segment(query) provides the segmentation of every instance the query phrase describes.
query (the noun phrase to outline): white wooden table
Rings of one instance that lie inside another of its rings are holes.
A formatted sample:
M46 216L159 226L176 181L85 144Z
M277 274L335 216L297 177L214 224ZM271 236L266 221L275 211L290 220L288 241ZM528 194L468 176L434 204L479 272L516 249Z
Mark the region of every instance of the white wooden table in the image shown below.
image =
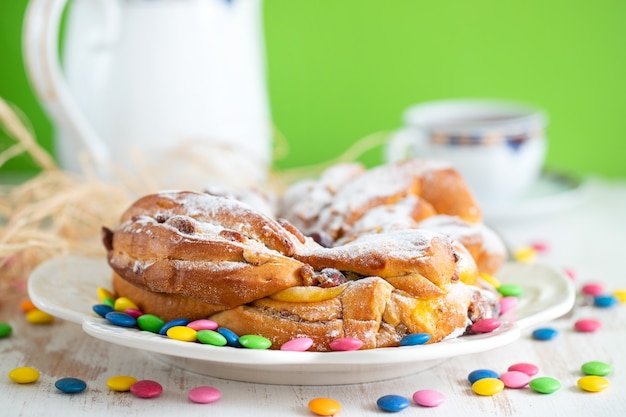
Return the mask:
M428 409L413 404L397 415L462 416L611 416L626 415L626 304L608 309L578 306L572 313L549 324L561 331L555 340L540 342L531 339L528 330L513 344L487 352L454 358L426 371L409 377L374 383L338 386L276 386L235 382L202 376L170 367L141 352L106 343L86 335L78 325L60 320L49 326L37 326L27 323L18 305L26 293L1 294L0 320L11 323L15 332L8 338L0 339L0 416L144 416L148 415L223 416L313 416L306 404L315 397L330 397L342 403L341 417L388 415L376 407L376 399L387 394L397 394L409 397L418 389L436 389L445 394L447 400L439 407ZM540 258L558 267L572 268L577 274L576 287L588 281L601 281L610 290L626 287L626 243L626 182L614 183L591 180L587 198L575 207L495 225L511 247L520 247L539 240L549 242L550 250ZM480 397L471 391L466 375L474 369L488 368L503 372L511 364L524 361L538 365L542 376L551 376L561 381L563 388L552 394L539 394L528 389L507 389L492 397ZM106 380L111 376L122 374L155 380L164 385L163 395L153 399L140 399L128 393L116 393L106 388ZM591 359L612 364L614 372L607 377L612 385L601 393L585 393L575 385L581 375L580 366ZM201 385L214 386L222 392L222 398L216 403L204 405L194 404L187 399L188 390ZM41 372L40 381L29 385L17 385L7 377L8 371L21 366L33 366ZM86 380L88 387L85 392L73 395L62 394L53 387L55 380L68 375ZM573 332L573 322L580 317L592 317L603 321L602 330L592 334Z

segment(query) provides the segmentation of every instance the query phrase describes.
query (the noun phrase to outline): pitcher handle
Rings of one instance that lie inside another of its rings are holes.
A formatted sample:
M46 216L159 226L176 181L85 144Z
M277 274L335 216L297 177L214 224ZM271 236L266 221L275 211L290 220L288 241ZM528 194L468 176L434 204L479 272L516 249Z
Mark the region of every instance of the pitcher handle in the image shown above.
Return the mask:
M110 152L93 127L83 114L74 100L62 72L58 56L58 43L61 17L67 0L30 0L26 11L22 39L26 71L30 78L43 106L58 123L74 137L81 141L97 166L102 167L107 166L111 160ZM102 5L109 20L108 28L104 36L104 40L113 42L116 33L119 20L114 10L111 0L101 0Z

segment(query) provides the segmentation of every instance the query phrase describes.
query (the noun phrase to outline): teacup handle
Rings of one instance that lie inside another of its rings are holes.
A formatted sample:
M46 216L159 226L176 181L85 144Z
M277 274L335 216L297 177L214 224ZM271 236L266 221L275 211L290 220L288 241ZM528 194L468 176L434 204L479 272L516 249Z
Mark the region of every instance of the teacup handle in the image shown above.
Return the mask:
M404 127L392 134L384 149L385 151L385 159L387 163L392 163L418 156L417 151L419 142L424 139L419 132L414 129Z
M62 72L58 56L58 43L61 17L67 0L30 0L25 15L23 38L24 57L26 69L41 102L53 119L74 137L81 141L97 165L101 167L108 165L111 159L109 150L79 108L73 98ZM116 1L108 0L100 0L100 5L104 13L105 25L106 30L96 46L101 48L115 42L119 27L119 6Z

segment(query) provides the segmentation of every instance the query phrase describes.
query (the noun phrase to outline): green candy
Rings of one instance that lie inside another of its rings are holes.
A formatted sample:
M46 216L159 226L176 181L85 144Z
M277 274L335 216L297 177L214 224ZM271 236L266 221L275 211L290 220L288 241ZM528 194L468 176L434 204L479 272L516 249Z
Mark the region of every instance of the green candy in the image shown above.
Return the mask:
M154 333L159 333L160 329L165 325L165 321L157 316L150 314L143 314L137 318L137 324L140 329Z
M239 343L246 348L255 349L268 349L271 345L271 341L264 337L257 335L251 334L249 335L244 335L239 337Z
M539 393L545 394L549 394L553 393L561 388L561 383L557 379L549 377L539 377L531 380L529 384L530 388Z
M196 338L200 343L207 344L215 346L225 346L227 343L227 339L221 334L216 331L210 330L199 330L196 334Z
M522 296L524 291L522 287L518 285L514 284L501 284L497 289L497 290L503 297L510 296L518 297L518 298Z
M0 322L0 338L4 338L9 336L12 332L12 328L9 324L4 322Z
M612 366L604 362L598 361L591 361L583 364L581 368L582 372L586 375L601 376L609 375L612 371Z

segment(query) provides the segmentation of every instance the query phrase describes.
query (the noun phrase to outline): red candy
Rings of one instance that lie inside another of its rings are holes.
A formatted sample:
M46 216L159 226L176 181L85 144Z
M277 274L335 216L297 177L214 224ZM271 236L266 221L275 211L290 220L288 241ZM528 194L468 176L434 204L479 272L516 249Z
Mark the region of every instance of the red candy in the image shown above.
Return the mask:
M595 282L591 283L588 283L582 286L581 291L583 294L591 296L596 296L601 295L605 293L605 289L603 284Z
M150 380L140 380L131 385L130 392L138 397L143 398L153 398L158 396L162 393L163 389L161 385L158 382Z
M475 322L471 327L471 331L475 333L487 333L491 332L495 330L501 326L501 321L496 318L489 318L485 319L482 319Z
M575 330L579 332L595 332L601 328L602 324L599 320L593 319L581 319L576 321L574 325Z
M508 371L518 371L526 374L529 376L533 376L537 374L538 372L538 368L536 365L528 363L517 363L510 366L509 365Z

